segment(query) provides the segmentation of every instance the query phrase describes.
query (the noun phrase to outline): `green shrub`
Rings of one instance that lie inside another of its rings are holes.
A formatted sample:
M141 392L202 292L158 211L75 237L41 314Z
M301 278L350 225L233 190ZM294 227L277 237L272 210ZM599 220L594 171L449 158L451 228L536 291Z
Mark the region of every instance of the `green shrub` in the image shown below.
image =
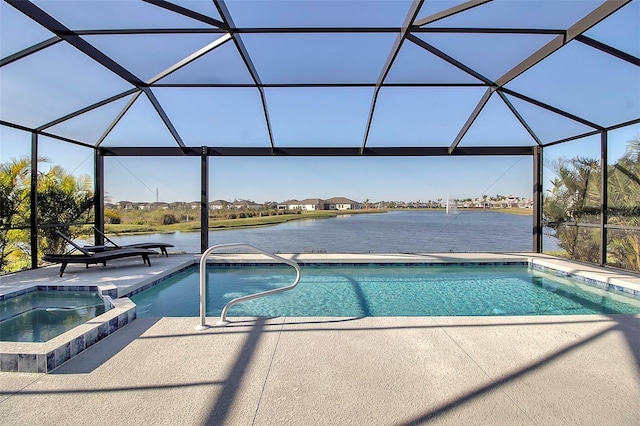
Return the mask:
M114 224L120 224L121 222L121 218L120 214L116 211L111 209L105 209L104 213L105 219L105 223Z
M178 223L177 219L176 218L173 214L164 214L162 220L162 224L164 225L168 225Z

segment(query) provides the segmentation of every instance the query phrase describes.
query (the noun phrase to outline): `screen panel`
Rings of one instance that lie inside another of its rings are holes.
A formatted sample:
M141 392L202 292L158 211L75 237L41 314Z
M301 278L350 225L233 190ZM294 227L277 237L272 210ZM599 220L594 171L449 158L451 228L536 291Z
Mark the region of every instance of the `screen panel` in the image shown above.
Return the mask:
M627 62L578 42L572 41L506 85L506 87L603 126L609 126L640 118L640 68Z
M637 24L640 19L640 3L635 1L629 3L619 10L584 33L587 36L637 57L640 57L640 25Z
M492 1L426 25L429 27L448 28L464 27L481 28L515 28L566 29L599 6L604 0L584 1L569 1L538 0L534 1ZM435 3L439 9L441 1L434 2L426 0L423 9L429 4Z
M543 153L544 164L543 171L543 224L545 233L557 250L550 251L573 259L599 263L600 255L600 216L601 202L600 181L601 177L600 156L600 135L585 138L544 148ZM545 243L544 252L549 251Z
M46 129L48 133L69 138L90 144L95 145L106 130L124 108L134 95L133 94L124 97L70 119Z
M257 146L266 147L270 146L270 142L263 109L259 91L254 88L155 88L154 91L187 146Z
M376 83L396 37L394 33L371 33L363 34L345 33L339 34L333 33L321 34L241 34L240 37L244 43L263 83L285 84L290 83Z
M172 0L169 2L178 5L191 10L218 20L222 20L220 14L212 1L190 0Z
M233 42L227 42L158 81L161 84L253 84L254 82L243 60Z
M211 26L201 22L164 9L143 1L122 1L102 0L80 1L60 1L34 0L33 2L40 8L67 27L73 30L106 29L181 28L206 28Z
M376 0L363 2L359 0L335 1L309 0L244 0L242 1L227 1L226 4L236 26L240 28L250 27L259 28L282 27L400 27L403 23L411 4L411 0Z
M508 34L466 34L444 33L424 33L416 35L422 40L474 70L492 81L496 80L553 39L556 35Z
M410 41L406 40L399 51L385 80L385 83L425 83L429 84L446 83L483 83L471 75Z
M141 147L168 146L175 147L179 145L149 100L146 95L140 95L137 99L102 141L100 146L107 147Z
M277 225L271 226L209 232L209 245L230 243L242 241L273 252L294 253L392 253L474 251L529 251L531 246L531 157L395 157L387 158L365 157L286 157L252 158L214 157L210 163L211 228L221 229L243 223L272 223ZM444 208L448 198L459 205L458 214L447 214Z
M35 127L45 124L63 116L132 88L132 86L66 43L60 43L5 66L0 74L0 119L30 127Z
M468 131L457 146L463 147L470 146L533 146L538 144L508 107L504 103L496 93L494 93L481 111Z
M140 79L146 81L164 71L185 58L219 38L220 34L139 34L135 35L107 35L83 36L83 38Z
M374 88L267 88L265 93L276 146L280 147L295 146L318 146L322 147L333 146L346 146L357 147L361 146L365 131Z
M3 1L0 4L0 57L4 58L54 36L54 34L37 24L32 20L8 4Z
M608 132L607 143L608 154L607 159L608 167L607 196L607 263L613 266L640 271L640 125L636 124Z
M574 120L510 95L505 95L508 100L529 125L543 144L552 142L576 135L583 134L595 130L593 128Z
M404 88L385 87L380 90L367 144L372 147L377 146L449 146L455 139L457 135L483 95L486 89L480 87L470 87L466 88L448 87Z

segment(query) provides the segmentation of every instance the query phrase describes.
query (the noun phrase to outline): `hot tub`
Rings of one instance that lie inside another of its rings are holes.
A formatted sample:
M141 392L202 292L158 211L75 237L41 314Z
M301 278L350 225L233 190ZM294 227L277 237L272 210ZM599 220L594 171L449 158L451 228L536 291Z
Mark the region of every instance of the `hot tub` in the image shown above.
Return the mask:
M2 295L0 299L0 372L19 372L42 373L49 372L136 318L135 306L128 298L114 299L109 295L110 291L103 291L97 286L35 286L12 293Z

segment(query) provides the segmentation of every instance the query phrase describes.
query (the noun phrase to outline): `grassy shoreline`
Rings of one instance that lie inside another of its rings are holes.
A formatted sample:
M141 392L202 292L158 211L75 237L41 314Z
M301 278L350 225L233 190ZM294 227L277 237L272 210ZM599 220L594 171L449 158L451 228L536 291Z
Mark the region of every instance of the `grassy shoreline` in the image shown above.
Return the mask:
M270 226L297 220L322 219L330 218L342 215L379 213L385 213L387 209L367 209L369 210L347 211L306 211L299 214L291 214L245 218L214 220L209 220L209 230L214 231L245 228ZM109 234L117 234L134 235L154 233L195 232L200 231L200 220L167 225L146 225L124 224L109 224L105 225L105 231Z
M365 210L341 211L306 211L299 214L291 214L246 218L215 220L209 220L209 230L213 231L270 226L297 220L322 219L330 218L342 215L362 214L385 213L391 210L396 211L407 211L407 209L363 209ZM107 234L128 235L139 235L155 233L198 232L200 228L200 220L167 225L146 225L124 224L105 224L105 230ZM508 214L529 215L533 214L530 209L496 209L492 211ZM474 208L458 210L463 212L484 211L488 209ZM411 209L411 211L442 211L445 209Z

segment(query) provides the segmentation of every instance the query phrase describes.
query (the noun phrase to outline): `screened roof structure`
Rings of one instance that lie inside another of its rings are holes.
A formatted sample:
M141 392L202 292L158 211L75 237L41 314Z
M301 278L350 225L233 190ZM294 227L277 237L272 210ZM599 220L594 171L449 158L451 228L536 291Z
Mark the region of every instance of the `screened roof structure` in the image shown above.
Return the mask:
M134 1L4 1L1 7L0 124L102 150L109 155L177 155L206 146L210 155L380 155L531 154L532 147L547 146L640 122L640 3L636 1L412 1L406 0L338 1L156 0Z
M578 152L584 139L600 139L600 187L598 223L576 224L598 230L600 265L607 264L607 229L638 231L636 226L608 224L607 171L608 134L614 130L634 130L640 122L640 0L533 1L467 0L257 0L177 0L106 1L6 0L0 2L0 128L31 135L31 175L38 175L39 138L50 138L94 150L94 223L104 230L105 156L200 156L201 252L208 247L209 156L496 156L500 155L533 156L533 251L542 252L542 159L545 148L573 141ZM31 180L30 246L38 248L38 228L55 225L38 223L36 179ZM13 139L0 136L0 148L12 147ZM37 267L37 256L32 256L32 267Z

